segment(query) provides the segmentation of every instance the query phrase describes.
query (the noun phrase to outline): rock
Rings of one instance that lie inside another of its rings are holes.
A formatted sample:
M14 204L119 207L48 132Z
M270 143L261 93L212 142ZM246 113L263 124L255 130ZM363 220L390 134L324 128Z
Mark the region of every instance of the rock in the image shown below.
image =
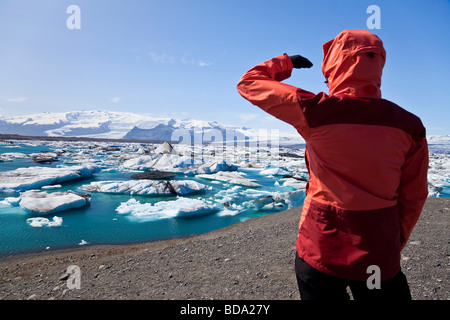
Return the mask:
M130 177L136 179L151 179L149 180L156 179L169 179L177 176L177 174L176 173L166 172L152 171L147 172L134 174Z

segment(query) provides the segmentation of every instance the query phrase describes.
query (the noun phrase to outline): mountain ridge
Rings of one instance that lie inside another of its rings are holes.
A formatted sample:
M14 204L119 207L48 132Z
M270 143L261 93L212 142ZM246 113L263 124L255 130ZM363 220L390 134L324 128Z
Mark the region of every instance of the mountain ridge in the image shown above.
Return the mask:
M260 131L252 128L220 124L215 121L189 119L159 118L127 112L96 110L89 111L75 111L31 114L6 118L0 116L0 134L15 134L28 136L55 137L65 138L70 137L110 139L165 141L177 142L189 140L194 142L247 141L261 141ZM284 143L302 143L303 139L297 134L288 134L281 137L276 136L270 137L270 130L267 131L266 141L278 139Z

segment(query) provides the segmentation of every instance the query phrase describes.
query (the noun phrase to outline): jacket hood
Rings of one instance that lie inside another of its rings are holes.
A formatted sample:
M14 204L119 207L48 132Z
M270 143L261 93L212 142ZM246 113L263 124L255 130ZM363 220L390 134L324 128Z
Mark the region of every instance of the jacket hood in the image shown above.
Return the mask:
M324 75L328 82L329 90L329 95L347 95L361 97L381 98L381 77L386 58L386 53L382 42L378 36L366 30L344 30L334 39L324 44L323 49L324 58L322 64L322 70Z

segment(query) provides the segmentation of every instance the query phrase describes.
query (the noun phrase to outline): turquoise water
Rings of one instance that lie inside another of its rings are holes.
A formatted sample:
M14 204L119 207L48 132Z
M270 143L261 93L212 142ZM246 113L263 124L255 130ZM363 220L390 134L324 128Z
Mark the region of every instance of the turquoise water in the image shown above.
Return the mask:
M187 218L169 218L150 221L146 219L138 219L128 215L120 214L115 210L120 204L133 198L142 203L175 200L175 196L156 197L109 194L92 192L90 205L48 215L39 215L50 220L55 216L61 217L64 221L60 227L32 227L27 223L27 219L34 216L26 213L22 208L0 204L0 256L7 256L21 253L42 251L73 247L77 247L84 239L89 245L100 244L116 244L135 243L182 237L203 233L225 227L255 217L287 209L281 207L268 210L247 210L234 215L221 216L218 212ZM86 192L78 188L93 181L106 180L131 180L130 176L135 172L110 170L106 164L101 171L90 178L71 181L62 184L62 188L45 191L49 192L69 190ZM262 187L252 189L273 192L295 191L295 188L275 186L275 182L282 178L275 176L268 177L259 174L257 170L245 169L248 178L257 178ZM13 170L20 167L69 165L63 161L70 161L70 156L61 155L60 160L49 165L38 165L30 159L15 159L10 162L0 162L0 171ZM227 183L214 183L208 180L200 179L198 181L213 188L209 190L188 196L192 198L213 198L222 190L228 190L234 186ZM33 146L20 144L15 146L5 145L0 145L0 155L5 153L18 152L27 154L54 149L50 146ZM237 204L250 200L245 191L249 188L241 187L242 197L234 202ZM0 193L0 202L7 197L18 197L20 193ZM109 158L112 154L94 157L101 164L103 158ZM176 179L193 179L193 177L180 174Z
M141 203L176 200L176 196L155 197L122 195L91 192L91 203L87 206L60 212L50 215L39 215L50 220L56 215L64 220L60 227L34 227L27 223L28 218L34 217L19 207L0 204L0 257L23 253L77 247L84 240L88 245L103 244L123 244L144 242L182 237L203 233L225 227L252 218L287 209L287 206L260 210L252 208L246 209L234 215L221 215L222 211L186 218L140 219L128 214L119 214L115 209L121 204L133 198ZM46 165L35 164L31 159L14 158L13 161L0 162L0 171L8 171L22 167L39 166L52 167L75 164L74 158L87 158L101 167L102 171L89 178L62 183L62 188L46 191L49 192L71 190L78 192L85 192L80 187L93 181L108 180L131 180L130 176L135 172L118 170L120 152L91 152L92 148L76 146L72 147L69 143L52 145L45 143L39 146L17 142L13 145L0 144L0 156L8 153L17 152L27 154L63 148L68 151L59 157L59 161ZM238 169L246 174L246 178L255 178L262 187L256 188L241 187L235 193L232 184L212 181L179 174L175 179L194 179L213 188L186 197L219 200L218 196L221 192L230 191L235 197L232 202L239 205L256 198L279 192L295 191L294 187L282 187L281 176L265 176L260 174L258 169ZM440 197L450 197L450 158L449 146L439 146L436 150L437 157L431 163L434 181L438 181ZM20 193L0 193L0 202L7 197L18 197ZM251 191L259 193L254 196Z

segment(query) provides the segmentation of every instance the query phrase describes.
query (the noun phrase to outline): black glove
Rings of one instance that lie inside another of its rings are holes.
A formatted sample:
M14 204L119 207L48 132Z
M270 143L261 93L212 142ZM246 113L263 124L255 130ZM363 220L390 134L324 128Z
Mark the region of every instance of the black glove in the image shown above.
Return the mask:
M303 57L299 55L294 55L289 57L291 58L293 65L293 67L297 69L304 68L311 68L313 65L308 59Z

